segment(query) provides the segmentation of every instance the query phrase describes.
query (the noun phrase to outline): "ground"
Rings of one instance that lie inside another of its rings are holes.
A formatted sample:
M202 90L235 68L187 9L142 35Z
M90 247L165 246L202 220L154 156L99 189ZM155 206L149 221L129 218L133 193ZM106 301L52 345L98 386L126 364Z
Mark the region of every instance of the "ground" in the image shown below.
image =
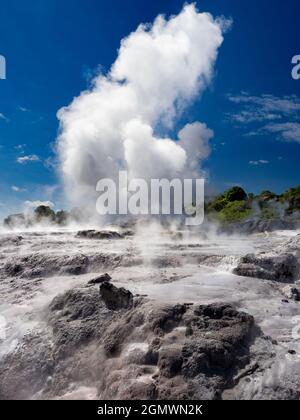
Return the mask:
M0 308L3 325L0 342L0 398L48 399L57 398L134 398L159 399L163 398L254 399L299 399L300 353L298 327L300 323L299 302L291 291L298 288L298 268L300 241L297 231L281 231L244 236L215 234L211 229L205 232L170 229L148 224L131 232L116 228L121 235L85 235L66 229L2 233L0 239ZM91 281L106 273L110 275L103 278L112 285L104 295L99 290L99 283Z

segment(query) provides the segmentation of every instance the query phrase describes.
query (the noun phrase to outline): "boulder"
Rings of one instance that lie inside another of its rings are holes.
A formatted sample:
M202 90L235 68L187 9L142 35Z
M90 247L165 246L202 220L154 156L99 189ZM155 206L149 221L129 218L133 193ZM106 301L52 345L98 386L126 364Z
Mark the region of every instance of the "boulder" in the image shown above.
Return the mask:
M87 283L90 285L100 284L104 282L110 282L111 280L111 276L108 274L106 273L92 279Z
M131 292L123 288L118 288L108 282L103 282L100 287L100 294L104 302L108 309L113 310L126 309L132 307L133 303L133 296Z
M290 282L294 281L297 270L297 258L292 254L283 254L279 255L267 254L248 254L240 259L238 266L234 268L233 273L240 276L251 277L282 282Z

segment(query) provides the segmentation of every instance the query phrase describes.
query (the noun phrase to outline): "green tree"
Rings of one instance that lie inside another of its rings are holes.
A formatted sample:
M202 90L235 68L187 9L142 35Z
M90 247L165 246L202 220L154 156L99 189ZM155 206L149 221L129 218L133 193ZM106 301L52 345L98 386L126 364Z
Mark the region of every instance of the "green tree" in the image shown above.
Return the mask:
M38 206L34 211L35 219L39 222L44 219L48 219L50 221L54 221L55 219L55 212L48 206L40 205L42 206Z

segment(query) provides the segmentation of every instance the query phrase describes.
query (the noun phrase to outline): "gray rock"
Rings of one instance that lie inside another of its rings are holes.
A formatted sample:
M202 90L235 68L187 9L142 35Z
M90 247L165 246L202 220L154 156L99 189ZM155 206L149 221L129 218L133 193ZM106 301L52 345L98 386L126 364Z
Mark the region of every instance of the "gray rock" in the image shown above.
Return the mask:
M279 255L261 254L257 255L249 254L240 259L238 266L234 268L233 273L242 276L251 277L282 282L290 282L294 281L297 270L297 258L292 254L283 254Z
M102 230L103 231L91 230L82 230L84 231L79 231L76 236L79 238L92 239L100 240L107 239L119 239L123 238L123 235L116 231Z
M108 282L103 282L100 287L100 293L103 300L108 309L112 310L125 309L132 307L133 303L133 296L131 292L123 288L118 288Z
M253 335L253 318L249 315L236 311L231 305L219 304L204 306L182 305L162 305L143 298L133 298L131 293L123 289L118 289L108 283L102 283L101 288L105 291L103 300L95 288L85 288L71 290L55 298L50 305L47 317L50 331L48 335L37 331L38 340L29 335L19 348L0 362L0 386L2 399L19 398L32 398L37 392L42 399L56 398L62 395L74 384L98 388L102 399L179 399L220 398L223 390L230 386L237 373L248 363L249 346ZM117 312L106 307L108 301L114 307L120 308Z
M300 301L300 290L297 288L290 285L289 285L282 288L281 291L286 298L292 300L296 301Z
M31 278L44 277L49 277L55 275L65 276L66 275L79 275L91 272L99 271L103 269L112 268L120 264L123 258L123 257L117 254L107 254L99 252L90 255L86 255L79 253L69 255L49 253L39 253L41 252L24 255L21 254L9 259L0 270L0 275L2 270L4 276L13 277Z
M100 284L104 282L110 282L112 278L111 277L109 274L106 273L104 274L90 280L90 281L87 283L91 285Z

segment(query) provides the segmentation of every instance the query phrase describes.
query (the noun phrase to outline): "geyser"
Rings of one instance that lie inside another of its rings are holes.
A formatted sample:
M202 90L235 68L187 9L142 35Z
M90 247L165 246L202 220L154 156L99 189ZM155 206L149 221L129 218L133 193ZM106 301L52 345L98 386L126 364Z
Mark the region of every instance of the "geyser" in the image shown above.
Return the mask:
M103 178L117 179L120 170L127 170L130 178L142 178L148 180L154 178L192 177L201 173L200 162L210 154L209 141L214 133L199 121L186 125L178 134L177 139L173 140L166 136L183 109L201 93L211 80L218 50L223 41L223 33L230 23L224 19L214 19L209 13L199 13L193 3L185 6L179 14L168 19L158 15L153 24L141 25L126 38L122 40L118 56L107 75L99 74L94 80L91 88L83 92L68 106L59 110L60 132L57 143L61 172L67 195L73 205L92 205L95 210L96 198L96 183Z

